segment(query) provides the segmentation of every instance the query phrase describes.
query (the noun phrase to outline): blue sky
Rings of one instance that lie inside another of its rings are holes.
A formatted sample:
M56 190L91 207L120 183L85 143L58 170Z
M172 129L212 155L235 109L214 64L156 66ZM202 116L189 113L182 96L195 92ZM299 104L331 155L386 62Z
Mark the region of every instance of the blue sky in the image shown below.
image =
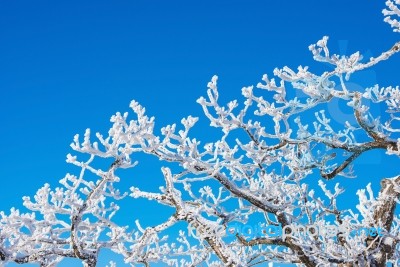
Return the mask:
M130 102L133 98L146 107L148 114L156 117L158 127L175 122L190 114L200 116L202 108L194 101L200 96L205 95L207 83L214 74L218 75L221 95L224 101L240 98L241 87L259 83L263 73L271 74L274 67L308 65L319 69L320 65L313 62L308 46L326 35L330 36L330 48L337 53L351 54L357 50L372 57L391 46L400 38L383 21L382 10L385 1L314 0L300 1L127 1L100 1L0 1L0 112L1 116L0 137L0 210L9 210L12 206L21 207L22 196L31 195L46 182L54 186L71 169L65 161L65 155L71 151L69 146L75 133L83 134L86 128L105 133L110 126L109 117L117 111L127 111ZM360 86L400 84L397 70L399 60L398 55L360 76L356 83ZM372 152L358 160L360 176L381 176L385 157ZM399 165L389 165L384 176L398 173ZM356 185L365 185L369 181L364 179Z

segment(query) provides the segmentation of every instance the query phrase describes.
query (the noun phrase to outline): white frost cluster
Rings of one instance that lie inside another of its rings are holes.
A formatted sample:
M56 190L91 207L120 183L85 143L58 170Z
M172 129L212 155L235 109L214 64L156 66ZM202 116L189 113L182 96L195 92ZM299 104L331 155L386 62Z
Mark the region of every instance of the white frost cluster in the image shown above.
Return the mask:
M220 130L220 139L204 144L189 133L199 119L191 116L182 119L180 125L175 124L162 127L159 135L155 129L155 119L146 115L145 108L133 100L130 105L136 119L129 119L129 113L117 113L111 117L112 126L105 137L97 132L95 142L89 128L82 137L76 135L71 146L74 151L85 156L67 154L67 162L80 168L79 175L67 174L60 182L60 186L53 189L47 184L38 190L34 198L23 197L26 214L12 208L9 214L0 212L0 262L38 263L42 266L56 266L63 258L70 257L80 259L86 267L96 266L101 249L108 249L123 256L126 263L132 266L162 263L167 266L248 266L261 265L266 262L291 262L303 266L367 266L372 263L380 267L385 262L399 263L400 217L394 213L400 194L400 177L383 178L379 194L374 194L371 185L358 191L359 204L355 207L358 211L340 209L336 203L343 199L344 190L337 182L334 186L328 181L338 176L355 177L351 164L364 152L375 149L384 149L389 155L400 156L400 127L400 87L380 87L375 84L361 92L347 88L346 82L354 73L371 67L399 52L398 44L375 58L365 61L359 52L346 56L331 54L328 48L328 37L324 37L309 48L316 61L330 64L333 68L320 74L313 73L306 67L274 69L274 78L264 75L257 87L242 88L243 104L235 99L225 105L220 103L218 88L218 77L214 76L208 85L207 96L197 99L211 125ZM152 156L170 166L160 169L165 181L155 193L132 186L129 192L120 192L118 184L126 169L135 167L137 162L133 160L138 152ZM145 226L137 219L141 216L132 211L133 226L120 225L113 219L120 208L118 204L122 199L134 201L138 198L143 198L171 208L171 215L159 224ZM339 228L340 232L333 238L327 230L318 235L272 235L269 231L250 236L248 232L226 232L232 224L249 224L255 220L262 226L286 227L294 225L317 225L322 229ZM335 98L344 101L354 115L354 121L338 125L324 110L324 106ZM397 1L387 1L386 21L399 32L399 22L392 17L400 14ZM378 117L364 104L369 101L386 107L386 116ZM366 227L381 229L380 235L353 234ZM181 229L176 237L169 237L167 233L182 226L182 221L188 229ZM308 182L313 179L319 180L317 188L311 189ZM300 92L299 97L293 97L293 91ZM99 164L101 158L110 165ZM110 267L116 266L115 262L109 262Z
M384 9L383 12L383 13L385 17L384 21L390 24L393 29L393 31L398 32L400 32L400 22L395 18L392 17L400 17L400 10L399 8L400 2L399 0L391 1L393 0L389 0L385 2L388 9Z

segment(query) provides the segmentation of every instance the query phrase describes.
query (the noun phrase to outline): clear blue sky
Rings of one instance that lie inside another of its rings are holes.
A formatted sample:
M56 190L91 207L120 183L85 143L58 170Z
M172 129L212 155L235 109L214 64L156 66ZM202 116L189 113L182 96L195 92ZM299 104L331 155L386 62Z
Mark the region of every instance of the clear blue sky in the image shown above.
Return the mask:
M127 111L130 102L133 98L146 107L148 114L156 117L158 127L175 122L190 114L200 116L201 110L194 100L205 94L206 84L215 73L220 77L220 89L223 100L240 99L241 87L258 83L264 73L271 74L274 68L286 65L295 68L299 65L321 66L313 62L308 46L326 35L330 36L330 45L332 52L349 54L358 50L369 56L376 56L383 50L391 47L399 38L383 20L381 12L385 1L338 0L274 1L237 0L229 1L14 1L0 1L0 182L0 210L9 210L12 206L21 207L21 196L31 195L47 181L53 186L71 169L65 162L65 155L71 151L69 146L75 133L83 133L86 128L106 133L110 125L108 118L117 111ZM357 82L360 86L400 84L398 69L400 59L398 55L361 76ZM373 152L358 160L363 178L357 185L361 186L367 183L370 176L381 176L384 157ZM399 174L400 165L389 165L384 176Z

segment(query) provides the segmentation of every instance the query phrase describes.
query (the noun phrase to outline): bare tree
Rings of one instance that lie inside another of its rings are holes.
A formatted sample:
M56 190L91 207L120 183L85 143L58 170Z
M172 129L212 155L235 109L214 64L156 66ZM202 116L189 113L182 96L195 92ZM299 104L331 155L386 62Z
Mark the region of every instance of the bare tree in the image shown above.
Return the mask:
M364 60L358 51L350 56L331 55L327 45L328 37L324 37L309 48L316 61L333 66L332 70L316 74L301 66L296 71L286 67L274 70L274 79L265 75L255 90L252 86L241 89L245 101L240 106L236 100L220 105L216 75L208 85L207 97L198 99L211 126L221 130L219 140L204 144L188 135L198 119L190 116L181 120L181 127L174 124L163 127L159 136L154 129L154 119L145 115L145 109L133 100L130 105L135 115L135 120L128 120L128 113L117 113L111 118L112 126L106 137L97 133L97 141L92 142L90 129L85 132L83 142L77 134L71 146L75 152L87 155L85 162L69 154L66 161L80 168L79 175L67 174L60 182L60 187L52 189L47 184L38 190L33 200L28 197L24 197L24 205L32 213L21 213L13 208L10 214L1 213L0 236L0 265L10 262L23 263L38 263L42 266L54 266L66 257L81 259L85 266L96 266L100 250L109 249L123 256L127 264L149 266L155 262L163 262L169 266L254 266L274 261L295 263L300 266L385 266L388 262L400 264L400 218L395 211L400 196L400 176L382 179L379 194L375 196L370 185L358 191L359 203L354 210L337 208L337 203L344 191L339 184L330 189L330 181L338 176L356 176L351 167L358 157L367 151L379 149L394 157L400 157L400 142L399 133L400 87L381 87L374 85L361 91L348 88L346 84L352 74L373 67L397 53L400 48L400 41L377 57ZM115 173L124 174L122 169L134 167L137 163L132 160L136 153L146 153L166 163L161 170L165 181L158 192L148 192L131 186L130 192L120 192L116 186L120 179ZM119 225L112 219L119 207L116 203L123 198L146 198L174 209L170 217L161 224L144 227L138 221L132 226ZM354 114L354 122L332 123L323 108L334 99L347 104ZM385 19L396 31L400 32L400 23L393 17L400 16L399 1L388 0L384 11ZM167 235L170 227L184 221L188 227L179 231L179 238L171 240ZM386 112L378 117L365 105L366 101L385 107ZM323 195L319 195L304 179L309 176L315 177ZM112 164L107 168L95 167L94 159L112 159ZM242 227L249 231L239 231L235 223L247 224L255 220L259 221L258 228ZM305 96L297 99L291 92L300 92Z

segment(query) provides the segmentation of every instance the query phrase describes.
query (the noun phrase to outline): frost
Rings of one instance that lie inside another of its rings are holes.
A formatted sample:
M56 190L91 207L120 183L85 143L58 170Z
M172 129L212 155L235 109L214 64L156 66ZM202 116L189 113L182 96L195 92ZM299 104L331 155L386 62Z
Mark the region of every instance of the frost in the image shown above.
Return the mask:
M63 258L70 257L80 259L86 267L96 266L100 249L108 249L122 256L126 264L150 266L253 266L275 261L284 261L306 266L364 266L374 261L400 262L400 217L394 213L400 194L400 177L383 178L378 194L371 185L357 191L358 203L355 210L341 210L338 201L347 201L342 195L345 190L337 183L328 182L338 176L354 177L352 163L364 152L374 149L384 149L387 154L400 157L400 143L399 133L400 87L371 85L362 92L350 90L345 83L353 73L369 68L389 58L400 50L398 43L377 57L365 60L358 51L349 56L333 54L328 47L329 37L325 36L309 48L315 60L332 67L322 74L313 73L308 66L275 68L272 76L264 75L257 87L250 86L242 88L243 101L233 100L223 104L219 96L217 75L212 77L205 95L197 100L211 126L221 131L218 139L205 143L190 135L199 118L188 115L178 123L155 129L155 118L146 116L146 109L135 101L130 102L131 114L118 112L110 118L111 126L107 134L95 133L88 128L83 136L75 135L71 147L75 155L67 154L67 162L80 169L75 175L66 174L58 187L52 188L47 183L32 197L23 197L23 204L28 212L24 213L14 208L8 213L0 212L0 265L8 263L37 263L41 266L56 266ZM140 221L136 210L128 210L133 225L120 225L114 218L120 209L119 204L126 198L131 201L147 200L168 208L171 213L164 221L147 225ZM160 174L165 181L155 187L154 192L141 187L136 179L155 179L143 173L137 177L126 177L124 169L136 167L140 153L164 162ZM353 112L354 118L339 125L322 107L333 100L341 100ZM388 0L384 11L385 19L396 31L400 31L398 1ZM385 106L386 113L379 117L372 115L368 103ZM304 232L295 236L285 232L279 236L278 231L294 226ZM123 191L118 184L121 179L132 183L129 190ZM304 233L311 224L319 228L321 233ZM302 97L294 97L290 89L301 93ZM258 228L249 225L256 219ZM170 238L171 228L177 232ZM375 236L366 230L375 229ZM115 262L111 261L108 266L115 267Z

